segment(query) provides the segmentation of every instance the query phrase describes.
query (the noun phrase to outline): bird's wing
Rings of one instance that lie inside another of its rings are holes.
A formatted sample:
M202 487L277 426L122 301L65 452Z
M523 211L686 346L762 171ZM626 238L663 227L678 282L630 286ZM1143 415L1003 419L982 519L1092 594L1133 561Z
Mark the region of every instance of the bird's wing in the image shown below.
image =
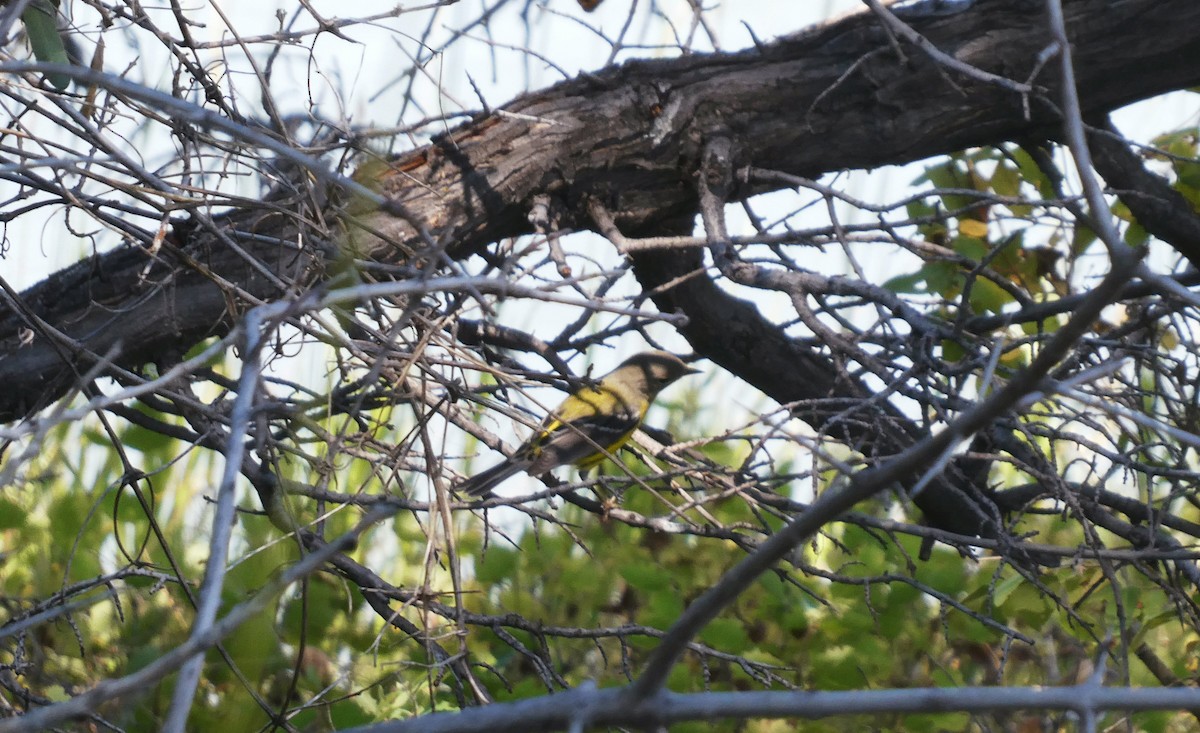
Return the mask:
M566 401L550 416L541 432L529 445L532 461L527 470L532 475L539 475L558 466L575 463L599 452L597 445L605 449L621 444L641 421L648 407L646 398L629 400L625 395L601 385L597 387L585 387Z

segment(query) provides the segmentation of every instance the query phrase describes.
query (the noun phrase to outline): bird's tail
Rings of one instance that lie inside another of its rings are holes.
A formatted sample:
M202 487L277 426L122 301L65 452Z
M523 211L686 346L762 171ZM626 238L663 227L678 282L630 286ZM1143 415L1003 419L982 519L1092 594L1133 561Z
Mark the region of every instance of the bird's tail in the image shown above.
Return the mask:
M523 462L508 460L471 477L460 484L457 488L459 492L474 496L481 496L487 494L496 486L510 477L520 472L526 467Z

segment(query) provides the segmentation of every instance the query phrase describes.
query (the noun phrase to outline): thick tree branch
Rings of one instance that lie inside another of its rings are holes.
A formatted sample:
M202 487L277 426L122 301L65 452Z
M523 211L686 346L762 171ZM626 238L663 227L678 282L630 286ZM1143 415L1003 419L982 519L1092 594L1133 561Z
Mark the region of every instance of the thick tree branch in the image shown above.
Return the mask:
M1104 120L1088 139L1096 169L1147 231L1171 245L1190 262L1193 268L1200 267L1200 217L1185 197L1177 191L1162 177L1148 170L1130 146L1108 120Z
M348 729L345 733L495 733L597 729L602 726L653 727L688 721L771 719L819 719L853 712L857 715L892 713L927 713L931 710L987 713L1003 711L1058 710L1078 712L1114 710L1170 710L1196 706L1200 693L1190 688L1144 688L1108 687L1091 678L1078 685L1057 687L967 687L840 691L749 691L684 694L662 691L649 698L631 702L624 688L598 690L591 687L571 690L562 693L461 711L435 713L414 719Z
M690 221L697 209L692 179L705 139L718 134L737 141L736 163L813 176L825 171L900 163L962 148L1036 136L1057 126L1057 74L1039 61L1050 42L1043 14L1021 0L982 0L957 13L896 14L922 37L959 61L1038 89L1029 99L1005 86L947 71L925 54L906 54L902 64L876 16L857 15L745 52L628 63L530 94L391 163L366 166L356 178L387 193L403 216L363 209L350 218L348 242L361 255L403 264L434 240L456 258L498 239L531 230L525 211L535 194L549 195L560 207L563 226L590 227L585 202L594 196L605 204L628 233L651 230L673 221ZM177 226L160 253L125 248L62 272L24 294L25 305L0 318L0 377L9 387L0 398L0 420L13 420L58 398L101 356L127 368L185 350L203 336L224 332L246 298L270 299L287 295L272 280L301 285L322 276L321 264L329 250L314 243L296 215L249 213L230 216L217 232L190 224ZM1200 83L1200 39L1192 30L1200 21L1200 6L1190 0L1073 0L1064 6L1083 112L1094 115L1155 94ZM732 198L743 198L765 189L742 187Z

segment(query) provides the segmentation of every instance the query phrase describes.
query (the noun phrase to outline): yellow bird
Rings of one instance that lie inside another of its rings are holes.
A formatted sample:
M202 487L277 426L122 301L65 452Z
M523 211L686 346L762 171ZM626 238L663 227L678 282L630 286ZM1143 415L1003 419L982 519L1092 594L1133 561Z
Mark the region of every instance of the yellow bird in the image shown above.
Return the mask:
M532 476L540 476L562 465L573 464L583 470L596 466L624 445L641 424L652 402L660 391L682 377L700 371L690 367L675 355L661 351L649 351L630 357L592 386L584 386L568 397L546 417L537 433L505 461L464 481L457 490L472 495L483 495L508 478L523 471Z

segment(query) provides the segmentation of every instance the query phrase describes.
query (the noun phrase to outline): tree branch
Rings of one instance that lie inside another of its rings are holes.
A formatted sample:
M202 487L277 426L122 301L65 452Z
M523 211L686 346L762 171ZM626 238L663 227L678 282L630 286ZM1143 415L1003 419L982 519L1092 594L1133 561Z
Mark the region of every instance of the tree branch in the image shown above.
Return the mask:
M243 295L267 300L284 295L271 280L300 286L320 278L325 256L349 246L360 256L411 264L411 253L435 241L457 258L499 239L532 230L525 211L535 194L547 194L562 206L562 226L591 227L585 201L594 196L614 212L617 223L631 234L692 218L698 208L694 187L687 183L698 165L702 142L713 133L738 135L739 163L812 177L824 171L902 163L945 152L1017 138L1036 137L1058 125L1058 77L1039 60L1050 40L1042 17L1017 0L981 0L960 13L895 15L939 50L990 74L1023 81L1039 70L1032 99L975 77L953 75L923 53L897 64L878 19L869 13L853 16L743 52L627 63L529 94L388 164L363 166L355 179L387 196L390 202L346 218L350 231L339 244L306 230L303 215L249 210L218 221L220 232L182 222L169 233L161 253L125 247L59 273L24 294L25 309L0 318L0 380L10 387L0 397L0 420L14 420L59 398L100 354L112 354L116 366L135 367L230 328L231 308ZM1147 96L1200 83L1200 68L1186 60L1200 56L1200 38L1189 31L1200 22L1200 6L1188 0L1071 0L1064 7L1083 113L1102 113ZM76 342L65 355L35 326L40 318ZM731 192L734 201L778 186L766 182ZM24 329L35 331L33 342L21 342Z

